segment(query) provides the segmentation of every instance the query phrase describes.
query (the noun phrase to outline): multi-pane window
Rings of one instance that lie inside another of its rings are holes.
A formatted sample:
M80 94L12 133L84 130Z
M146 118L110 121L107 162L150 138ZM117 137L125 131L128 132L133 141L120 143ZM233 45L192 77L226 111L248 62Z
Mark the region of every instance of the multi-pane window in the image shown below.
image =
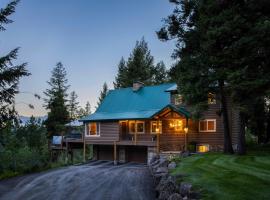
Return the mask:
M158 133L162 133L162 121L151 121L151 133L155 134Z
M94 122L90 122L92 123L88 123L86 126L86 136L99 136L100 134L100 123Z
M202 132L215 132L216 130L216 120L214 119L206 119L204 120L200 120L199 123L199 131Z
M175 130L178 131L183 131L183 120L176 120L175 123Z
M175 94L174 97L174 103L175 105L179 105L183 104L183 96L179 94Z
M129 121L129 132L132 133L136 133L134 132L140 133L144 133L145 126L143 121Z

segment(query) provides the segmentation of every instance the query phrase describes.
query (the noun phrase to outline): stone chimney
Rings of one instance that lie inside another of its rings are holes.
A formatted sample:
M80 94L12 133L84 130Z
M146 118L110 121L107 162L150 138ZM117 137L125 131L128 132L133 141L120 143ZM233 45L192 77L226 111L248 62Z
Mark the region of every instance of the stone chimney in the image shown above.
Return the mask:
M133 84L133 88L132 88L134 92L139 91L144 85L144 83L139 81L135 81Z

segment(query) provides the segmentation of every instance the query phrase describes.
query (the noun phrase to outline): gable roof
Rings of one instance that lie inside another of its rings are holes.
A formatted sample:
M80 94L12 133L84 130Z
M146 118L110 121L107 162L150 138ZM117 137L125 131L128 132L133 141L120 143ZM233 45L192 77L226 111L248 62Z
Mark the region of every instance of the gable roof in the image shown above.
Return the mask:
M96 111L96 112L80 120L81 121L90 121L111 120L134 119L146 119L150 118L164 108L170 104L170 93L165 91L168 89L176 85L175 83L169 83L153 86L145 86L136 92L132 90L132 87L113 90L110 90L106 97Z

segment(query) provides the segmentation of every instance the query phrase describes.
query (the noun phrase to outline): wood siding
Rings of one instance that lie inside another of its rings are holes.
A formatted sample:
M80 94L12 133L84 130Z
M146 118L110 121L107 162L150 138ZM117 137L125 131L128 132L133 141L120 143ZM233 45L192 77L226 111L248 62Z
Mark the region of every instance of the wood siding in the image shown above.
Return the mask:
M85 136L85 140L87 144L111 144L115 141L118 141L119 139L119 123L118 121L115 121L111 122L100 122L100 136Z

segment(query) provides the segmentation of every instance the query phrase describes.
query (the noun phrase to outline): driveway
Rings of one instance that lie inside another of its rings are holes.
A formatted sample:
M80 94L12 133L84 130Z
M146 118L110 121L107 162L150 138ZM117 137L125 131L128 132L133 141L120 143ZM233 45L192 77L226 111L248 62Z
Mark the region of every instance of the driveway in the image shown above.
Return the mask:
M1 181L0 182L0 200L31 200L36 199L43 200L47 199L60 200L64 200L68 199L75 200L85 200L103 200L107 199L118 200L150 200L155 198L154 186L152 178L146 165L140 164L130 163L114 166L111 161L94 161L87 164L78 166L72 166L50 171L17 177Z

